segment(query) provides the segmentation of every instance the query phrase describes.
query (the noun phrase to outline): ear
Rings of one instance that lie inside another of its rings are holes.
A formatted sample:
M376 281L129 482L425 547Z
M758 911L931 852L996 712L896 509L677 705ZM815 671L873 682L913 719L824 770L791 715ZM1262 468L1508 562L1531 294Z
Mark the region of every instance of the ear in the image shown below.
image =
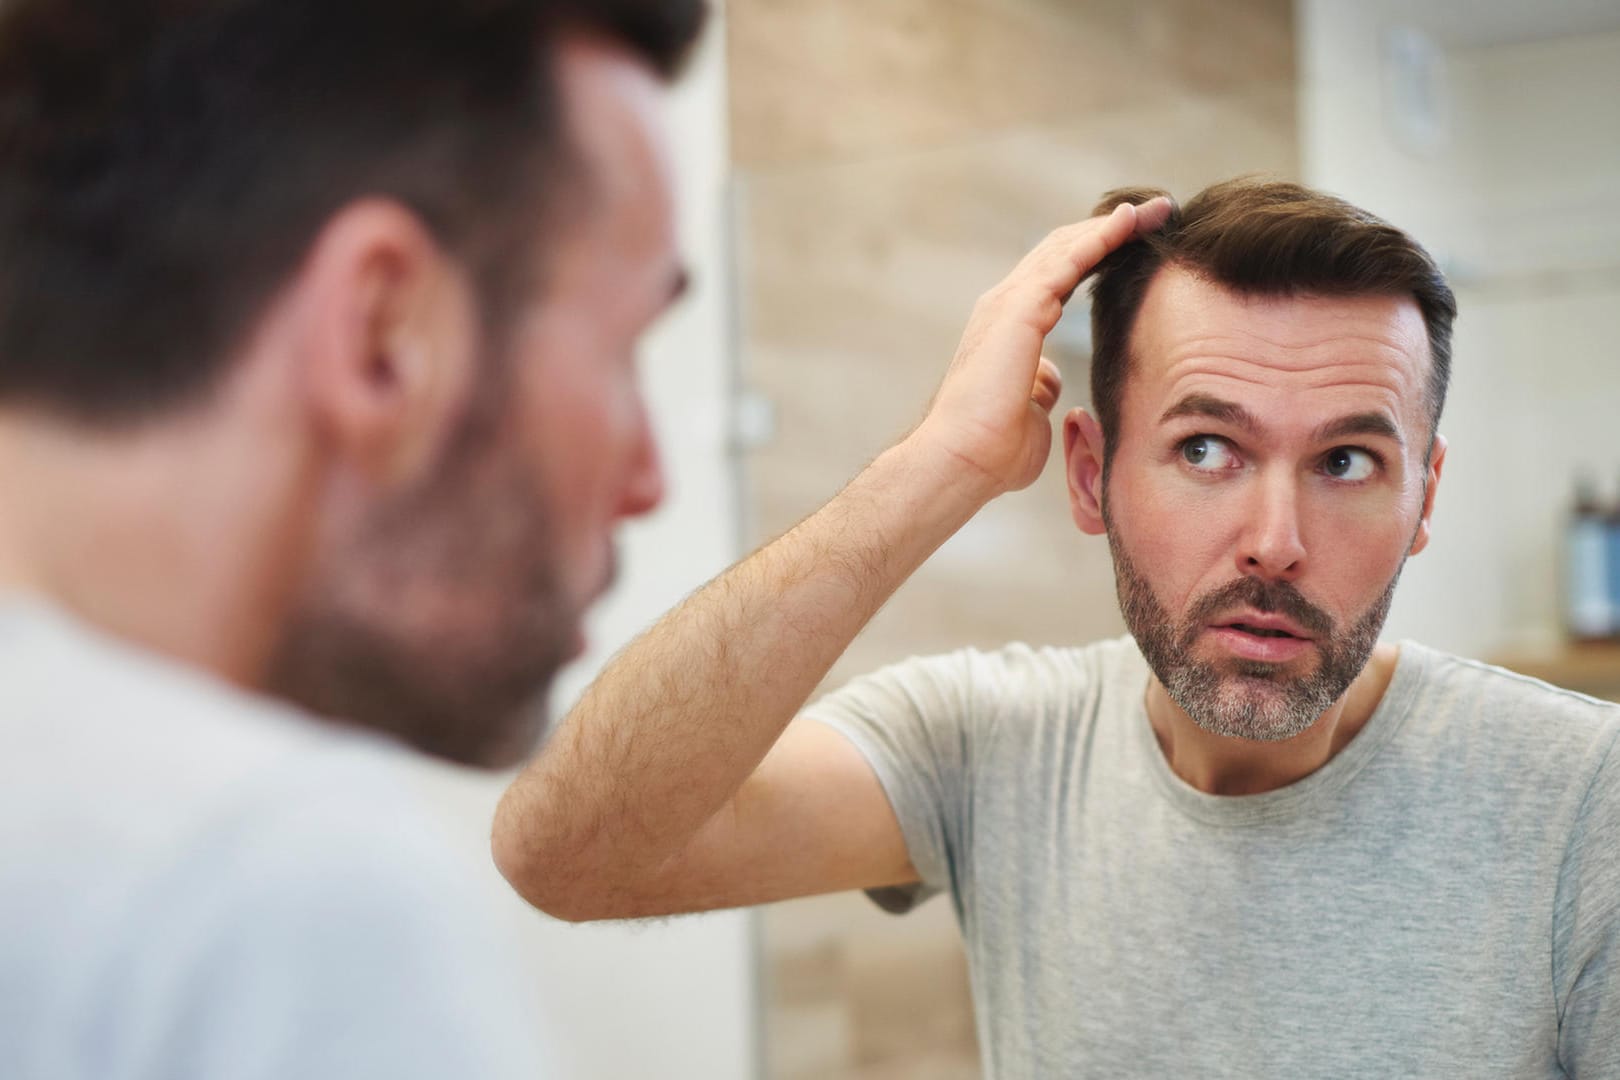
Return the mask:
M1097 421L1082 408L1075 408L1068 413L1064 422L1064 448L1071 512L1076 524L1083 533L1102 536L1106 530L1102 515L1103 432Z
M1416 555L1426 547L1430 538L1430 525L1438 487L1444 462L1447 445L1444 436L1436 434L1426 472L1425 483L1426 490L1421 516L1409 554Z
M439 246L418 217L397 203L371 198L346 207L325 224L291 289L302 294L293 306L305 320L299 336L299 371L304 399L322 439L369 483L387 487L405 485L424 471L469 396L476 373L477 324L473 294L457 264Z

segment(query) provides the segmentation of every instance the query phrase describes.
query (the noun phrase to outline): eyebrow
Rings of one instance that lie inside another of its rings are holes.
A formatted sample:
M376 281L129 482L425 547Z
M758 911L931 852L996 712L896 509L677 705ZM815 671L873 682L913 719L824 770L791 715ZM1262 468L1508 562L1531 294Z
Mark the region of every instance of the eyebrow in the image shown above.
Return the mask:
M1159 420L1161 424L1183 417L1202 417L1230 425L1251 434L1259 430L1260 424L1253 414L1239 404L1201 393L1194 393L1183 398L1164 412ZM1356 436L1388 438L1401 446L1405 445L1400 429L1385 413L1368 411L1349 415L1326 422L1313 432L1311 442L1322 442Z
M1162 414L1160 424L1182 417L1201 417L1216 420L1239 428L1252 433L1260 427L1252 414L1240 405L1202 393L1194 393L1183 398Z
M1322 442L1357 436L1387 438L1404 447L1404 440L1398 426L1386 415L1379 412L1364 412L1346 416L1324 424L1314 434L1313 441Z

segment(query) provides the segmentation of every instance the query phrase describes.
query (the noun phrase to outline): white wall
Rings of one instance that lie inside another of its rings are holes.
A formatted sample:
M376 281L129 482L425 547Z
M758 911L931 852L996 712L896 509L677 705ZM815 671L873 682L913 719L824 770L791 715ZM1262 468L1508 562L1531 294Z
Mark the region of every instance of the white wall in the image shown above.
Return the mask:
M1388 62L1389 35L1423 13L1423 6L1385 1L1299 0L1302 159L1306 182L1334 191L1411 231L1438 256L1451 278L1459 300L1452 390L1441 428L1452 444L1439 493L1432 547L1409 564L1387 631L1473 655L1553 646L1561 639L1560 532L1577 470L1593 469L1612 494L1620 477L1620 216L1613 213L1620 189L1620 31L1525 42L1449 45L1447 25L1428 16L1427 33L1437 53L1430 77L1433 123L1412 125L1394 115L1401 94Z
M557 1075L584 1080L740 1080L757 1075L759 1046L753 918L750 913L726 913L651 924L572 927L549 919L518 902L487 859L492 812L506 779L425 767L423 782L506 923L515 949L533 972L541 1005L537 1023L557 1050ZM734 560L737 516L725 418L731 377L729 342L732 304L725 213L727 162L723 27L711 24L703 50L674 96L671 115L683 240L695 283L691 294L646 343L641 366L663 447L671 497L655 517L624 530L621 584L589 621L592 654L563 675L555 695L554 715L560 715L607 656L698 584Z

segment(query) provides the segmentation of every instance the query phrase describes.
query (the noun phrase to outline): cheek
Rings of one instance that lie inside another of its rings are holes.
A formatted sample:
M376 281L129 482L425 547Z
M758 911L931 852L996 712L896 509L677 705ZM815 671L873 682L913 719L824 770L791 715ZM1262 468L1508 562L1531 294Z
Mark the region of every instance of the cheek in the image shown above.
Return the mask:
M1316 567L1315 578L1343 597L1346 609L1364 606L1370 596L1380 593L1399 569L1409 550L1417 522L1417 509L1371 498L1361 501L1328 506L1313 517L1312 534L1307 537L1308 550Z
M537 362L525 369L514 404L515 436L522 450L525 466L540 487L536 494L546 505L547 513L558 528L565 530L580 505L582 492L589 490L594 456L589 442L595 423L581 372L566 364Z
M1230 558L1232 524L1220 501L1199 492L1191 500L1185 490L1170 491L1166 485L1156 484L1152 472L1139 472L1129 478L1116 472L1110 486L1110 514L1118 541L1143 577L1152 583L1158 601L1174 612L1203 592L1232 579Z
M645 416L633 365L613 357L602 342L581 343L558 363L537 363L527 372L522 391L520 432L531 467L543 480L544 494L561 528L588 529L611 516L632 461L645 436Z

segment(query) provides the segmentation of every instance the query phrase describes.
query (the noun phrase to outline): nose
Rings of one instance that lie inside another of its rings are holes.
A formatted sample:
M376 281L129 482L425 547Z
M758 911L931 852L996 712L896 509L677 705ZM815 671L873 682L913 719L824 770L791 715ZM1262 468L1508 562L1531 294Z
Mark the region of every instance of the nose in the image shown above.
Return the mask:
M1258 477L1237 553L1238 569L1242 574L1273 580L1294 581L1303 572L1306 555L1299 522L1299 494L1295 478L1280 471L1275 475Z
M639 411L636 442L629 461L629 472L618 509L618 516L622 518L636 517L649 513L663 502L666 490L660 448L643 404Z

